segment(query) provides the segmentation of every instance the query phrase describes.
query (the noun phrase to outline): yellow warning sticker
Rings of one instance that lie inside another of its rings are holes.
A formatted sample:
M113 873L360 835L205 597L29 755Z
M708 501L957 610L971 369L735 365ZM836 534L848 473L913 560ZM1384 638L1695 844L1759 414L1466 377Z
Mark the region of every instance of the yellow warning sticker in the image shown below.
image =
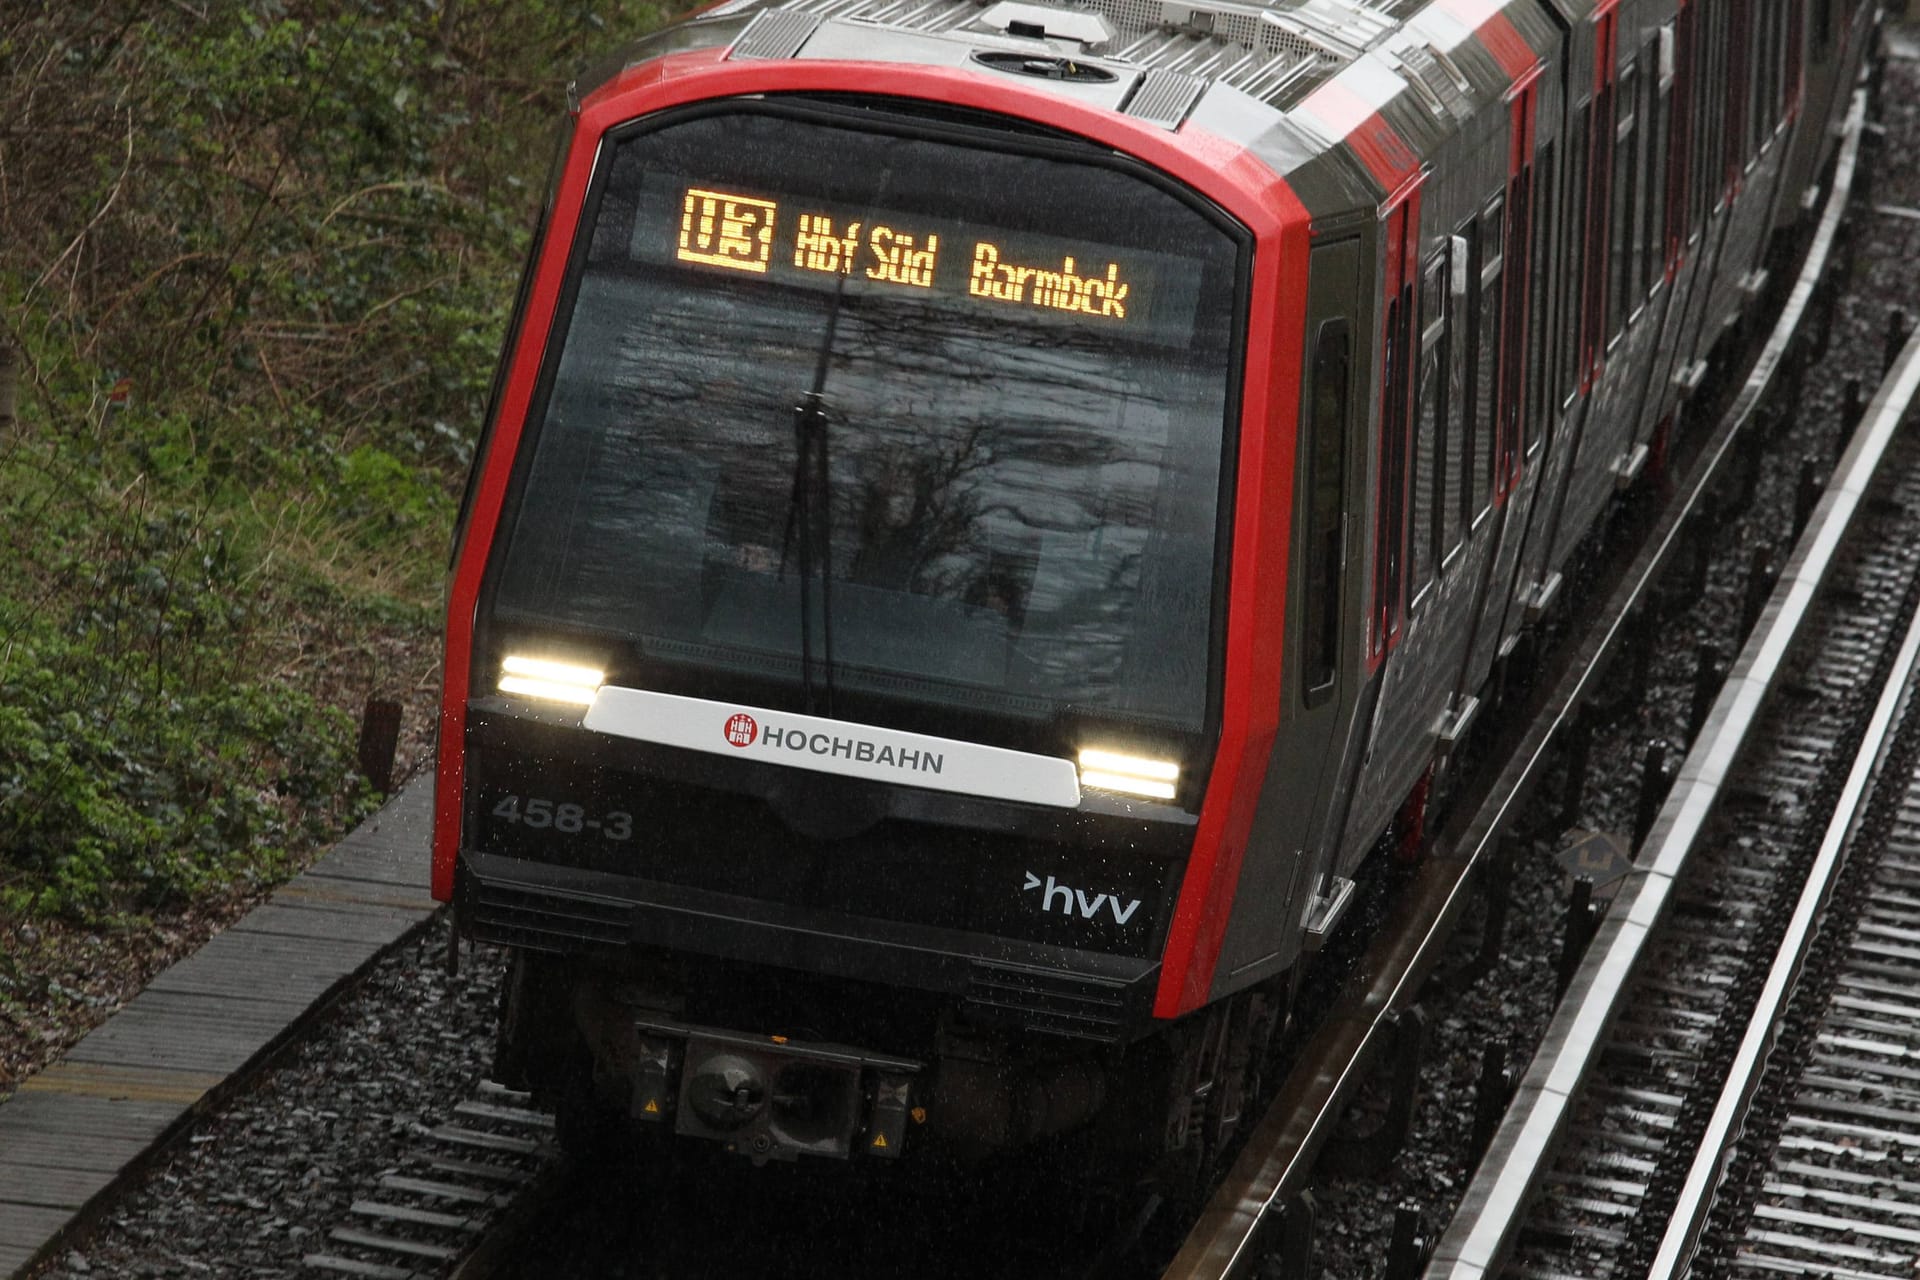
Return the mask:
M876 1134L873 1141L872 1146L876 1148L885 1149L889 1146L884 1134Z
M643 1112L649 1114L657 1114L661 1111L657 1100L649 1099L643 1108Z

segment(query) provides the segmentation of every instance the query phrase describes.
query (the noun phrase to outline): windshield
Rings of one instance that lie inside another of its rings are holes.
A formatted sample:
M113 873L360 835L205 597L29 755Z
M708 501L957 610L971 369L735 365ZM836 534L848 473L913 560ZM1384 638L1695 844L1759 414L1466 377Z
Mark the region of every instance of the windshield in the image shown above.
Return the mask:
M616 636L626 663L664 687L688 672L794 689L794 706L851 691L1033 721L1074 713L1198 732L1205 718L1239 249L1227 232L1170 192L1117 167L748 108L692 117L609 144L590 240L494 594L498 620Z

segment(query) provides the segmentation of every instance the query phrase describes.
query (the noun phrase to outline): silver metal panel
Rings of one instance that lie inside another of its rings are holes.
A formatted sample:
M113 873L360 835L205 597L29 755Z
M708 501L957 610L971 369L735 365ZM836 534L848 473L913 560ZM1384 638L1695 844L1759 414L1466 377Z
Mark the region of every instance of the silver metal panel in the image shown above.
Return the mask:
M1122 111L1126 114L1172 130L1179 127L1207 87L1208 81L1199 77L1155 68L1142 77Z
M1013 24L1024 24L1042 29L1046 38L1073 39L1090 52L1103 52L1113 39L1114 33L1110 24L1101 14L1078 10L1063 10L1053 6L1009 0L1001 0L975 17L971 26L1008 35Z
M1352 60L1368 40L1387 29L1377 14L1356 18L1356 10L1334 0L1290 0L1278 5L1248 0L1093 0L1071 7L1003 0L990 6L977 0L796 0L783 10L858 23L867 31L945 33L953 37L1004 34L1009 16L1044 27L1046 38L1022 38L1022 45L1001 47L1049 48L1057 55L1103 54L1145 69L1164 69L1235 87L1268 101L1305 81L1320 78Z
M972 59L976 51L1034 52L1035 42L1027 39L996 37L982 32L965 38L903 30L883 29L852 21L830 20L823 22L798 56L805 59L825 59L916 64L969 70L984 76L1004 77L1008 82L1053 93L1096 107L1117 111L1141 76L1140 68L1109 59L1075 58L1079 63L1111 73L1114 79L1104 82L1058 80L990 68Z
M816 15L784 9L775 9L762 12L756 16L735 42L728 55L729 59L781 60L793 57L814 33L822 20Z

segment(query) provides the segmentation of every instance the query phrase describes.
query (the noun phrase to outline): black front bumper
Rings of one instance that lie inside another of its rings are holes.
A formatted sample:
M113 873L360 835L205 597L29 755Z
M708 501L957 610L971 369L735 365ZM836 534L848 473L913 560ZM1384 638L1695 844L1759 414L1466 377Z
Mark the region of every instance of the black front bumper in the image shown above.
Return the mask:
M1102 1042L1130 1040L1149 1030L1160 962L972 933L802 909L694 888L492 854L464 851L456 875L455 907L462 932L475 940L558 954L586 955L639 946L924 991L954 999L968 1017L1047 1035Z

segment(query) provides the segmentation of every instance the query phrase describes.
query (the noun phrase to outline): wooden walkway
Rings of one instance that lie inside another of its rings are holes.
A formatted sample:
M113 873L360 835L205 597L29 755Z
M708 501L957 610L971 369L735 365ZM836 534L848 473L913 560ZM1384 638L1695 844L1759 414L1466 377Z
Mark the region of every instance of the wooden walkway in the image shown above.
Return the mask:
M47 1255L161 1145L223 1094L240 1071L288 1039L307 1014L383 953L427 921L436 908L427 891L432 800L431 778L410 784L311 868L197 951L157 976L148 987L47 1069L26 1079L0 1110L0 1276L16 1277Z

